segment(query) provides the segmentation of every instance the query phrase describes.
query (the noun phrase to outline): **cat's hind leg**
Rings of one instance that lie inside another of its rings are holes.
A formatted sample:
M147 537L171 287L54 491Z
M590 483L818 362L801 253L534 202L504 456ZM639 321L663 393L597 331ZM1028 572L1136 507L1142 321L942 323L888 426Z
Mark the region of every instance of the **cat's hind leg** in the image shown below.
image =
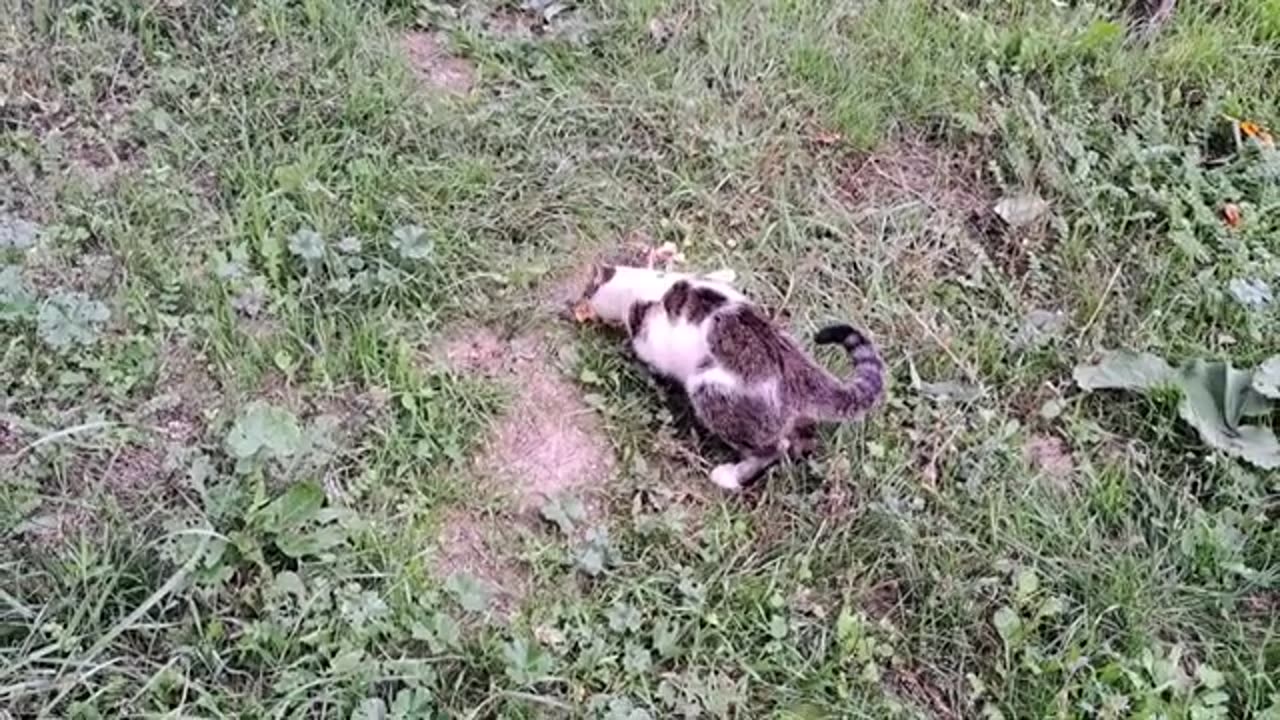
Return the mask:
M731 490L739 490L782 458L788 450L789 442L783 433L784 427L778 407L769 396L744 392L741 388L715 382L708 382L692 389L689 394L690 402L700 423L708 430L739 451L742 457L738 462L719 465L713 469L710 479L718 486Z
M727 490L740 490L781 458L784 453L779 453L768 456L749 455L737 463L727 463L716 466L710 474L711 481L718 486Z

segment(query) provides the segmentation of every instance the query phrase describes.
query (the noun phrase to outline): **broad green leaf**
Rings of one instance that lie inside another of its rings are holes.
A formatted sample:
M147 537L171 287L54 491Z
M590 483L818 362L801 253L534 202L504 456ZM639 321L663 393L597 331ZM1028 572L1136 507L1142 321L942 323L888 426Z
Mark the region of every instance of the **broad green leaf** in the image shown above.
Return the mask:
M427 234L426 229L415 225L400 226L394 230L391 245L399 253L402 258L412 260L422 260L431 256L434 251L434 244Z
M21 250L27 250L35 244L38 227L34 224L8 212L0 212L0 250L8 249Z
M53 296L40 307L37 317L37 331L42 340L53 349L62 352L76 345L87 346L95 343L103 327L109 318L109 311L105 305L79 292L67 292Z
M33 314L35 307L34 297L23 278L21 268L15 265L7 265L0 269L0 321L8 321L28 318Z
M611 630L618 633L636 632L642 627L644 618L640 611L630 604L623 602L617 602L606 611L606 617Z
M1019 571L1015 578L1016 597L1020 604L1024 604L1030 601L1039 588L1039 578L1034 569L1026 568Z
M1207 664L1201 664L1196 671L1197 679L1202 687L1209 690L1216 690L1222 687L1225 683L1225 678L1223 674Z
M275 540L276 546L287 556L295 559L319 554L343 543L346 539L346 533L342 528L330 525L310 531L298 531L294 530L286 531L277 536Z
M787 636L789 629L787 621L782 615L773 615L770 620L768 630L770 637L776 640L782 640Z
M605 556L603 550L595 546L588 545L579 550L575 556L575 565L583 572L589 576L594 577L603 572L605 564Z
M653 646L660 656L665 659L673 658L678 652L679 631L673 626L669 620L663 618L656 621L653 628Z
M477 578L467 573L458 572L451 575L446 581L446 589L453 594L461 607L469 612L479 613L487 610L492 594L489 587Z
M544 519L556 524L563 534L568 535L572 533L576 522L582 522L586 516L585 509L580 499L575 496L561 493L547 499L540 508L540 512Z
M837 640L845 654L852 654L863 634L863 619L851 611L848 606L844 606L837 617L836 628Z
M432 627L435 639L440 645L442 649L453 649L459 646L461 639L461 630L457 621L449 614L445 612L437 612L432 618ZM440 652L441 650L433 648L433 652Z
M1061 598L1054 596L1046 599L1041 605L1037 614L1040 617L1054 617L1062 614L1065 609L1065 603Z
M1109 389L1148 390L1167 385L1175 381L1176 377L1173 369L1162 359L1154 355L1121 350L1107 352L1097 364L1076 366L1073 376L1078 386L1085 390Z
M302 432L296 417L289 411L262 401L251 402L231 429L225 441L229 451L236 459L247 459L253 457L260 451L271 457L284 458L291 456L299 449L302 439Z
M1023 623L1017 612L1007 606L1003 606L996 611L993 617L993 623L1001 637L1007 645L1012 645L1019 635L1021 631Z
M1020 193L1020 194L1003 198L995 205L994 210L1007 224L1013 227L1018 227L1030 224L1044 215L1049 209L1049 203L1034 193Z
M309 228L303 228L291 235L288 241L288 247L291 253L309 262L315 262L324 258L325 252L325 244L320 234Z
M1220 362L1192 361L1182 368L1184 380L1188 371L1193 370L1214 396L1220 399L1223 419L1229 428L1237 428L1250 397L1254 394L1250 387L1252 372L1237 370L1228 363Z
M341 675L353 672L361 666L365 658L365 652L361 649L352 649L332 658L330 664L331 672L336 675Z
M1118 23L1110 20L1098 19L1090 23L1086 29L1081 33L1077 41L1081 48L1087 50L1093 50L1104 46L1117 44L1124 37L1124 27Z
M623 667L630 674L634 676L641 676L647 673L652 666L652 656L648 649L636 643L627 643L623 659Z
M1179 415L1195 428L1207 444L1264 469L1280 468L1280 444L1271 428L1251 425L1232 427L1227 412L1235 413L1238 419L1242 405L1238 397L1237 383L1225 364L1193 361L1182 370L1178 384L1184 393L1179 408ZM1232 393L1228 407L1228 390Z
M305 599L305 588L302 581L298 575L291 571L285 571L276 575L273 584L276 591L282 594L288 594L293 596L300 602Z
M1280 400L1280 354L1266 360L1254 371L1251 381L1251 387L1257 393L1269 399Z
M517 637L503 646L502 654L506 664L506 671L509 678L518 685L531 684L541 679L551 672L553 659L536 644L522 637Z
M266 529L272 532L281 532L294 529L315 518L324 503L325 495L320 486L310 482L301 482L293 485L282 495L274 500L263 512L267 525Z
M366 698L360 702L352 713L351 720L384 720L388 717L385 702L379 698Z

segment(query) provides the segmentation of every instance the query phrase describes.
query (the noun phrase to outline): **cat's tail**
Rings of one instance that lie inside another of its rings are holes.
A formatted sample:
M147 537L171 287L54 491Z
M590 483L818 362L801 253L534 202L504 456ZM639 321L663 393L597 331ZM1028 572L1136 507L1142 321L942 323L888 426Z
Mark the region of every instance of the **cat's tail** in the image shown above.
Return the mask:
M816 413L828 420L847 420L859 418L876 405L884 394L885 378L885 366L875 346L862 332L847 324L838 324L822 328L813 338L818 345L840 344L847 350L852 364L852 374L848 381L842 384L834 384L818 393L819 397L813 398Z

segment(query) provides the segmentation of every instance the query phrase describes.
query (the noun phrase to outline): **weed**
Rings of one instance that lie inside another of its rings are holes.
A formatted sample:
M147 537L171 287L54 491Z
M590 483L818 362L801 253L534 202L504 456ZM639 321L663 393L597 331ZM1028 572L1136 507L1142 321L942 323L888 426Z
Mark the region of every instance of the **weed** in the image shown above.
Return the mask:
M1158 390L1139 398L1084 396L1070 373L1105 348L1265 369L1279 327L1275 150L1228 118L1277 126L1276 2L1183 4L1149 37L1132 37L1123 3L848 1L457 4L328 0L202 3L83 0L65 7L21 2L0 23L0 588L0 703L14 716L667 718L671 717L1277 717L1275 479L1207 446L1174 418L1180 398ZM863 425L829 429L814 459L779 468L752 494L726 498L704 479L719 452L609 335L560 328L548 287L626 237L675 242L695 267L734 267L747 291L803 337L830 320L854 321L874 334L897 381L885 408Z

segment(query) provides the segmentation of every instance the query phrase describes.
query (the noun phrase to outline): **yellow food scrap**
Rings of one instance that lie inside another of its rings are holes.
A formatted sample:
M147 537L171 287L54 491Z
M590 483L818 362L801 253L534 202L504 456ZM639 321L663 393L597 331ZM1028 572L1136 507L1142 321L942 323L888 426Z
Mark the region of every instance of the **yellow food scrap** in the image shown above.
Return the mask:
M585 323L595 319L595 313L588 300L582 300L574 305L573 314L575 321L579 323Z

